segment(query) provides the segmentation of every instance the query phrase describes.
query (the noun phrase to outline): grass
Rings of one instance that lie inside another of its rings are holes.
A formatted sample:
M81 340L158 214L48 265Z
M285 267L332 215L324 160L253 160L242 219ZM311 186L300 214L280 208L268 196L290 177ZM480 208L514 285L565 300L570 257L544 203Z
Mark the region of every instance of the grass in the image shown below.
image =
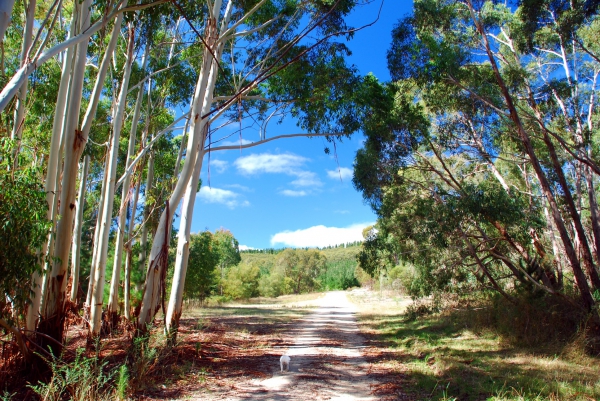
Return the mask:
M385 349L384 355L372 355L371 362L382 366L395 372L398 385L418 399L447 400L600 400L600 379L599 358L587 356L582 352L574 352L575 346L556 343L535 347L518 347L490 329L477 328L471 323L474 311L468 312L457 310L431 315L412 321L406 320L406 299L387 299L360 304L360 296L353 296L359 306L361 329L368 333L372 345Z

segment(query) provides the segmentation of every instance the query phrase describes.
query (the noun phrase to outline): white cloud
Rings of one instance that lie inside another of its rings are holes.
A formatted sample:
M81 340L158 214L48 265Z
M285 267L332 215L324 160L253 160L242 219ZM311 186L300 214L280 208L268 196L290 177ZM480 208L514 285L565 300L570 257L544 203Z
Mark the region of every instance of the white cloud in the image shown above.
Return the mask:
M232 209L233 209L239 206L248 206L251 204L246 200L238 200L240 195L232 191L213 187L203 186L198 194L198 197L207 203L212 203L223 204Z
M294 231L283 231L272 236L271 241L271 245L281 244L285 246L298 247L322 247L363 240L362 231L364 228L374 224L374 222L362 223L352 225L344 228L334 227L327 227L323 225L314 226L306 229L302 229Z
M305 163L309 161L307 158L292 154L272 154L264 153L262 154L255 154L238 158L234 163L241 173L247 175L265 173L274 173L285 174L296 178L290 183L297 187L321 187L323 184L315 172L308 171L303 168Z
M239 245L238 247L239 251L254 250L258 248L256 248L251 247L244 245Z
M240 172L244 174L273 173L281 173L290 175L294 175L300 170L299 168L309 159L293 154L272 154L264 153L262 154L254 154L238 158L234 163Z
M343 182L344 181L351 180L353 176L353 170L349 168L345 167L342 167L338 170L327 170L327 174L329 178L334 179L339 179L341 178Z
M246 186L239 184L229 184L224 186L228 188L233 188L238 189L245 192L254 192L253 189L250 188Z
M223 160L219 160L218 159L214 160L210 160L209 166L212 170L213 167L218 173L222 173L226 170L228 166L228 162Z
M348 214L351 212L347 210L335 210L334 213L341 214Z
M291 197L299 197L306 196L307 194L307 192L302 190L298 191L292 190L286 190L288 189L281 191L281 194Z
M322 186L323 184L315 173L308 171L298 171L292 174L298 178L294 180L293 179L292 184L299 187L313 187Z

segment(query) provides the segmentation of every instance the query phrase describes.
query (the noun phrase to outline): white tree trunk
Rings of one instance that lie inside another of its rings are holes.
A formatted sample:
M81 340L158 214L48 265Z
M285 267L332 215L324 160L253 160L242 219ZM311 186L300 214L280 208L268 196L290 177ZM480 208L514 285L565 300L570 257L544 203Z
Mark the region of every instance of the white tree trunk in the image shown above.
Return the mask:
M151 211L148 202L150 191L152 187L154 179L154 152L151 150L148 158L147 175L145 190L145 201L143 218L142 225L142 231L140 241L140 248L139 263L140 271L145 266L147 258L147 252L148 230L148 226L147 221L150 215Z
M96 221L94 233L92 256L88 281L88 286L85 304L84 305L84 317L89 321L89 317L93 292L96 261L98 253L98 248L100 228L103 210L105 190L107 183L107 176L106 172L108 167L108 152L105 152L104 172L101 186L100 197L98 201L96 215Z
M167 204L166 210L162 213L156 233L154 237L149 259L143 299L138 322L138 329L145 330L146 325L150 323L158 310L164 286L167 256L166 251L170 235L173 213L176 209L191 178L195 163L185 163L177 184ZM221 0L215 0L213 7L213 15L207 23L205 34L205 39L211 51L205 49L203 56L203 62L196 87L191 115L192 123L186 151L187 158L193 160L198 148L203 149L205 140L205 128L208 118L200 118L209 111L212 101L214 87L218 73L218 68L213 59L215 52L217 18L221 7ZM230 13L231 1L228 7Z
M74 55L75 53L75 47L68 48L64 57L58 94L57 95L56 106L49 155L45 185L46 199L48 205L47 218L53 225L50 237L45 243L40 253L45 256L48 264L51 255L47 255L48 250L53 251L52 247L48 247L54 236L54 229L56 225L56 209L55 205L58 194L58 164L62 154L61 146L67 99ZM32 279L33 284L31 301L28 307L26 315L26 329L30 332L35 329L40 312L40 307L43 296L42 287L45 280L45 272L35 272ZM69 35L72 37L76 29L76 13L72 20Z
M199 180L200 174L202 167L204 152L198 152L193 173L187 187L183 202L182 210L180 220L180 227L178 235L178 244L169 302L166 315L166 324L165 331L172 340L176 339L178 325L182 310L182 305L183 293L189 256L189 250L192 218Z
M75 303L77 302L77 297L79 285L80 262L81 242L83 219L83 213L84 209L87 180L89 170L90 156L87 154L84 158L83 167L81 174L80 184L76 208L77 212L75 222L71 261L71 289L70 300Z
M22 135L26 104L26 99L28 88L28 80L24 81L18 93L17 100L14 116L14 123L11 135L11 139L16 140L17 144L14 157L13 166L15 170L18 165L18 158L20 142ZM21 58L20 67L22 67L26 64L32 43L33 37L33 30L35 15L36 0L30 0L26 9L26 20L21 52Z
M5 33L10 23L12 13L14 5L15 0L5 0L0 3L0 41L3 41Z
M130 217L127 234L128 240L126 244L125 278L124 289L124 315L127 320L130 320L131 316L130 298L131 288L132 253L133 239L133 232L135 225L135 218L141 183L139 181L136 186L135 192L132 204Z
M107 174L108 178L104 201L103 211L98 242L98 252L94 269L94 286L92 294L90 326L90 333L93 337L99 335L101 326L103 296L105 280L106 262L108 250L108 238L111 225L113 204L114 204L114 190L116 179L117 166L120 135L123 124L128 86L134 59L133 54L134 42L134 27L130 23L127 56L124 69L123 79L121 86L114 120L112 141L108 160L109 166ZM119 281L119 274L117 273L116 277L112 277L113 281Z
M70 87L69 109L66 121L65 146L65 158L62 179L59 214L62 218L58 221L54 256L57 260L53 263L48 282L48 290L40 324L40 331L57 340L62 340L64 325L64 304L67 279L67 273L69 254L73 231L73 219L75 211L75 198L78 164L85 143L78 130L79 114L81 104L83 84L87 56L88 40L84 40L78 46L77 59L73 69L73 74ZM80 31L83 32L90 27L91 0L84 0L80 14Z
M118 293L120 273L122 264L123 243L126 231L125 226L129 200L129 195L131 180L131 175L128 175L125 179L123 184L117 232L114 256L114 261L111 285L107 313L110 315L118 313ZM126 169L130 165L135 154L135 148L138 122L144 93L144 86L140 86L138 93L136 103L132 119L126 163ZM146 44L144 55L142 61L142 72L146 69L149 50L149 46Z

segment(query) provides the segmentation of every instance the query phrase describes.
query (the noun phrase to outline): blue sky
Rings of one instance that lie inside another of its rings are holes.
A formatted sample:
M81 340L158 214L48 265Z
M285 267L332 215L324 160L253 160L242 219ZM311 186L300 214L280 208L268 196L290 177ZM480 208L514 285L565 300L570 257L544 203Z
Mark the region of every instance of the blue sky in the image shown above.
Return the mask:
M362 136L356 133L352 138L336 143L337 162L333 153L326 155L324 149L327 145L333 152L333 147L322 138L305 138L283 139L248 149L216 152L205 159L201 178L204 184L197 196L192 225L192 232L225 228L231 231L243 248L318 247L360 240L363 227L375 223L376 217L369 207L363 203L361 195L352 186L352 166L356 152L361 146ZM393 25L412 8L412 1L384 0L380 20L373 26L358 32L348 45L353 53L349 60L363 74L372 73L384 82L389 79L386 63L386 52L389 46ZM376 19L382 1L377 0L359 8L350 18L349 23L356 27L370 23ZM303 132L289 120L280 125L270 124L268 134L269 138L278 135ZM258 141L257 131L242 132L244 141Z

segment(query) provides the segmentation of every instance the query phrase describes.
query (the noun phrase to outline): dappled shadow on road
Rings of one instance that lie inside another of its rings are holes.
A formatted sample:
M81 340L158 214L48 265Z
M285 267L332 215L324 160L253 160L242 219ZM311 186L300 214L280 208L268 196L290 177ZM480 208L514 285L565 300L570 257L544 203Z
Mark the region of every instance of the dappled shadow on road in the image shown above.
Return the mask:
M192 395L200 399L213 398L218 399L220 394L231 391L240 383L251 378L267 378L279 369L279 359L282 348L286 347L289 341L284 334L290 330L293 320L311 313L311 309L255 308L218 307L201 310L202 317L186 315L181 319L177 344L168 351L169 355L154 369L145 389L137 393L136 398L140 400L179 399Z
M286 352L291 358L290 372L280 373L275 371L272 377L264 380L253 380L239 387L239 392L229 398L235 400L282 400L286 399L299 400L326 400L333 399L356 400L374 400L373 391L375 384L368 376L369 368L360 352L363 346L363 340L359 334L354 311L345 294L339 292L327 294L322 300L320 307L309 315L295 321L289 333L289 343Z

